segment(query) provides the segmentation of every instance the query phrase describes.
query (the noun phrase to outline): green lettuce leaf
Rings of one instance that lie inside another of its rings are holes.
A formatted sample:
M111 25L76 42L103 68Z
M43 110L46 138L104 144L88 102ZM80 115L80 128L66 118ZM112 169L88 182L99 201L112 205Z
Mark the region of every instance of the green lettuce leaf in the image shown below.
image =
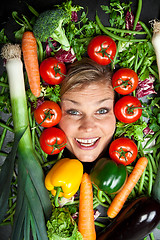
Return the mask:
M144 138L144 135L143 130L147 127L147 123L140 118L136 122L127 124L122 122L117 122L116 132L115 133L115 137L120 137L124 136L129 138L133 138L132 137L137 141L143 142Z
M53 208L52 215L50 219L47 223L47 232L49 240L81 240L83 239L81 234L78 230L77 224L76 223L72 218L68 209L63 207L64 208Z

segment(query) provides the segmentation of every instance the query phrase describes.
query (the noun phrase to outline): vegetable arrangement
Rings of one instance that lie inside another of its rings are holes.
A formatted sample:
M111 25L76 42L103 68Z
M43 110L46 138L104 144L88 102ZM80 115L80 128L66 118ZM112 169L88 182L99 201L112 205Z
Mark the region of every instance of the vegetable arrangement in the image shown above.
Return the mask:
M13 61L17 61L17 67L12 69L8 60L6 66L8 75L3 74L0 81L1 90L0 109L6 113L12 113L6 124L1 121L1 125L4 129L0 142L1 147L7 130L14 133L15 137L12 149L1 168L0 179L0 206L3 210L0 214L1 224L13 224L12 240L30 239L30 229L34 239L114 239L120 239L116 235L117 229L121 228L120 235L125 239L138 239L146 237L159 223L159 207L160 197L159 184L160 132L159 128L160 120L160 99L158 95L159 87L158 55L154 50L155 46L152 37L153 30L148 28L140 19L142 0L138 0L138 7L134 18L131 7L131 3L125 3L118 0L111 0L109 5L101 7L109 17L110 26L103 26L97 12L94 21L90 21L81 6L73 6L71 1L65 2L48 11L40 13L28 5L29 9L34 17L30 20L24 16L20 19L17 12L13 12L13 19L23 27L15 32L15 36L22 46L23 59L26 72L22 70L22 62L19 55L21 50L15 45L19 53ZM66 65L82 58L86 54L95 61L103 65L110 64L114 72L112 80L113 87L118 94L119 99L115 105L115 114L117 118L117 126L113 141L110 145L109 152L111 159L100 159L90 175L84 174L81 163L63 159L62 155L67 141L64 133L56 127L61 117L61 111L58 105L60 88L59 84L66 76ZM59 181L63 180L66 185L69 177L72 181L71 169L77 164L79 176L75 176L76 187L73 192L68 187L71 198L66 199L67 186L65 191ZM96 221L94 214L100 206L104 207L107 215L105 224L101 223L101 214ZM147 228L140 229L138 224L144 213L148 215ZM95 226L106 228L103 234L96 236ZM3 29L0 36L1 42L5 43L9 42ZM56 155L52 162L48 162L47 155ZM124 230L121 226L129 221L128 227ZM151 211L155 211L155 218L150 219ZM75 194L80 186L80 197ZM65 168L59 165L63 160L65 164ZM130 231L135 226L134 236L129 235L134 231ZM53 192L50 196L45 187ZM20 82L12 82L16 77ZM9 125L12 119L14 128ZM17 163L18 171L13 170ZM43 172L46 174L45 186ZM142 98L147 95L147 102ZM1 151L0 155L7 155ZM9 204L9 209L7 212L7 204ZM61 226L64 231L59 231ZM64 171L67 166L68 172ZM80 16L78 21L78 11Z

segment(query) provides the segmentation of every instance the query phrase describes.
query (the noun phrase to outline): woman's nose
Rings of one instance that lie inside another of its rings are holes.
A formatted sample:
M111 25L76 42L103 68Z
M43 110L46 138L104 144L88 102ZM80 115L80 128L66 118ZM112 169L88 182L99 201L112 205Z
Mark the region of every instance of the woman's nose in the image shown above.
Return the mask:
M92 132L95 127L96 127L95 120L93 117L86 116L82 118L80 124L79 129L84 131L87 132Z

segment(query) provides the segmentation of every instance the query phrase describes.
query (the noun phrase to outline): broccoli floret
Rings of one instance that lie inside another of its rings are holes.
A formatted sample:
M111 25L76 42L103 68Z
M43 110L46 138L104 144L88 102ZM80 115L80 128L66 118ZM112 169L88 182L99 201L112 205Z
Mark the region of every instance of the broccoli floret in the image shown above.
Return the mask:
M51 10L48 10L39 14L34 26L33 27L33 32L36 38L37 38L42 42L44 42L48 40L50 36L54 40L60 43L62 48L67 51L69 50L70 46L69 42L65 34L65 31L63 27L64 25L65 24L69 22L71 18L67 12L62 9L55 9Z

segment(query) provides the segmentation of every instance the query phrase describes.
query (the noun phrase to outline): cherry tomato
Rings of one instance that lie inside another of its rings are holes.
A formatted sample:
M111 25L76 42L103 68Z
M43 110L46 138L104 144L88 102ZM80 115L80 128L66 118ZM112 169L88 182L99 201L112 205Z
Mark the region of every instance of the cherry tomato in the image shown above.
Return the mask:
M90 58L96 62L102 65L107 65L114 59L116 52L116 44L113 39L108 36L103 35L99 35L99 36L94 37L90 42L87 49L87 52Z
M123 137L122 137L113 141L110 145L109 150L109 154L112 160L116 162L118 164L128 165L132 163L136 158L137 157L138 149L136 145L131 139Z
M47 128L43 130L42 134L40 136L40 145L43 151L48 154L51 155L57 154L63 150L65 148L67 140L65 133L60 129L55 127L50 127L52 128Z
M132 123L136 121L141 117L142 113L142 107L140 102L136 97L132 96L125 96L121 98L116 102L116 103L114 107L114 112L117 119L122 122L127 123Z
M53 101L44 101L34 112L34 116L37 123L43 127L50 127L54 126L58 124L61 118L62 114L61 110L58 104Z
M126 95L133 92L137 87L138 85L138 76L134 70L127 68L122 68L118 70L114 73L114 74L112 78L112 85L115 91L119 93L119 94Z
M60 62L55 58L51 57L49 57L42 61L42 63L40 65L40 74L43 80L47 83L53 85L59 84L64 78L66 74L66 67L64 63Z

